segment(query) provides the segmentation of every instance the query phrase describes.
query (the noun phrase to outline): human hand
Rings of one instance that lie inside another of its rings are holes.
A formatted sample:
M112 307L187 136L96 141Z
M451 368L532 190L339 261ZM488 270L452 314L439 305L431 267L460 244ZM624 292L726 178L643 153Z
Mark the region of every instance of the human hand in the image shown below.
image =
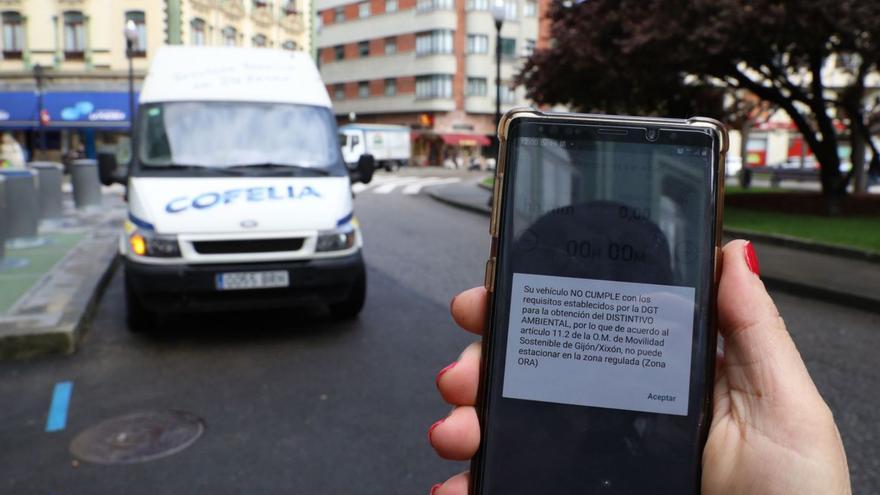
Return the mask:
M724 341L724 353L718 356L713 401L713 418L703 456L702 494L707 495L781 495L786 494L849 495L851 490L846 458L841 439L830 410L819 394L776 308L760 280L752 246L744 241L733 241L724 246L723 265L718 294L718 326ZM480 346L478 342L467 347L457 361L443 369L437 376L437 385L443 399L455 406L449 416L431 426L428 437L440 457L453 460L468 460L476 453L480 442L480 431L475 407L479 376ZM452 318L464 329L477 334L483 333L487 308L486 289L474 288L461 293L453 299L451 306ZM462 473L432 487L431 495L466 495L468 491L468 473Z

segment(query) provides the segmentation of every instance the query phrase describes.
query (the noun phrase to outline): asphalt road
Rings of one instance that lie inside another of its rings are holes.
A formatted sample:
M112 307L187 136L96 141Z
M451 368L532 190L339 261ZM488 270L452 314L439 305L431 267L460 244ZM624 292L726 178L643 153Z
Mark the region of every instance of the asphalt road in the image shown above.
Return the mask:
M437 203L424 195L376 194L366 190L355 203L365 233L369 283L367 304L358 321L334 324L320 312L281 312L187 317L174 320L161 336L135 336L125 330L121 276L114 276L77 355L23 363L0 363L0 493L19 494L270 494L425 494L431 485L465 466L436 459L426 440L426 427L449 410L434 392L434 374L456 356L473 337L455 329L448 315L449 298L460 289L481 284L488 243L486 218ZM876 366L880 340L880 316L782 294L774 294L818 386L833 408L847 446L856 494L880 493L880 399L880 374ZM199 441L180 453L150 462L109 466L74 461L68 448L75 435L103 420L138 410L188 410L204 419L207 431ZM71 380L73 388L66 428L49 434L44 429L54 384Z

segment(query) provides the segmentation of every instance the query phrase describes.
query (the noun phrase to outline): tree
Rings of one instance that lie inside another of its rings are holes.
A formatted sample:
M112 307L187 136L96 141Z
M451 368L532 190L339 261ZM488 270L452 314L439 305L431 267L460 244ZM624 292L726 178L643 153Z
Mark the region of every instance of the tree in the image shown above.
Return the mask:
M519 82L526 86L529 97L541 104L566 104L581 110L617 112L643 112L682 116L698 113L725 119L730 114L718 105L719 90L740 103L734 106L743 112L743 95L749 93L789 115L820 163L823 192L833 202L843 196L852 174L841 173L837 146L843 136L836 127L836 120L844 124L853 143L853 168L863 169L866 144L876 160L878 151L870 140L870 126L876 115L867 101L867 78L878 69L880 58L880 2L855 0L584 0L578 3L554 2L549 11L552 37L551 47L534 52L519 75ZM831 81L829 68L837 68Z

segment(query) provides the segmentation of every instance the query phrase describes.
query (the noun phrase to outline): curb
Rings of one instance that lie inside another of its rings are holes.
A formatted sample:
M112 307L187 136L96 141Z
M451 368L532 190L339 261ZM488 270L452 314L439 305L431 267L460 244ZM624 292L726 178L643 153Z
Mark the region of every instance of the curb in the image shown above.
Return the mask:
M762 274L761 278L767 286L793 294L827 301L845 306L876 313L880 313L880 300L870 298L857 294L834 291L821 287L813 286ZM780 237L743 230L731 229L724 229L724 235L736 237L746 237L756 241L825 254L860 260L880 263L880 255L849 248L803 241L786 237ZM428 191L428 195L439 202L461 209L489 216L492 212L488 207L484 208L454 200L440 195L433 191Z
M866 261L880 264L880 253L871 252L849 247L804 240L784 235L769 234L743 229L734 229L724 228L724 234L733 237L742 237L761 242L823 254L853 259L861 261Z
M85 331L97 305L118 265L118 257L115 236L84 239L78 244L22 297L29 298L21 311L0 319L0 360L28 360L48 356L73 354ZM80 273L77 281L73 280L78 269ZM57 310L51 311L54 306L60 306Z

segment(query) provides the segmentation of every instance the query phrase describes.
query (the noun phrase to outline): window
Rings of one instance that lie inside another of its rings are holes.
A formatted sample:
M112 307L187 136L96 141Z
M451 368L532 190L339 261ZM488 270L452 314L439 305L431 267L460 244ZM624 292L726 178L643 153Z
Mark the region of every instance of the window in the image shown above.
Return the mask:
M65 58L74 59L83 59L85 50L85 19L82 13L77 11L64 12L64 50Z
M384 86L384 92L386 96L395 96L397 92L397 88L396 79L391 78L389 79L385 79Z
M345 97L345 88L344 84L340 83L338 83L334 85L334 99L337 100L343 100Z
M345 56L344 46L342 45L338 45L333 48L334 50L334 57L336 61L344 60Z
M489 11L489 0L467 0L466 9L470 11Z
M417 0L417 12L424 12L436 10L449 10L453 9L454 0Z
M369 96L369 82L365 81L362 81L358 83L358 94L359 98L368 98Z
M344 7L340 6L341 7L336 7L334 10L334 21L337 22L341 22L345 21L345 16Z
M502 83L501 87L500 98L502 103L509 104L514 104L516 101L516 95L515 90L511 88L506 84Z
M505 0L505 20L517 20L517 0Z
M133 56L145 56L147 47L147 35L145 23L145 15L143 11L128 11L125 14L126 25L130 21L134 22L136 28L137 36L132 48L132 52Z
M416 99L452 98L452 85L453 75L427 75L416 77Z
M264 8L268 6L270 1L266 0L253 0L253 6L256 8Z
M4 58L13 59L18 59L22 58L23 48L23 27L22 18L20 14L16 12L4 12L2 15L2 52Z
M536 17L537 13L537 3L533 0L526 0L524 3L523 13L524 17Z
M296 51L298 48L297 42L290 40L287 41L285 41L282 45L282 49L285 50L292 51Z
M467 80L466 92L468 96L487 96L487 79L478 77L468 77Z
M390 13L397 12L398 10L398 0L386 0L385 7L385 11L386 13Z
M397 40L395 37L385 38L384 51L386 55L392 55L397 53Z
M259 35L255 35L252 39L252 45L256 47L266 47L267 45L267 38L266 36L262 34L257 34Z
M222 42L224 46L236 46L238 43L238 36L237 31L234 27L228 26L222 29L221 35L222 37Z
M204 20L199 18L196 18L191 21L191 45L201 46L206 44L206 24Z
M526 39L525 42L522 55L525 57L529 57L534 53L536 45L536 41L533 39Z
M502 56L507 57L516 57L516 39L512 38L501 38L501 50Z
M435 30L417 34L416 39L416 55L445 54L453 53L453 31L449 30Z
M359 56L363 58L369 56L369 41L363 41L358 43L358 50Z
M365 18L370 16L370 3L368 2L363 2L358 5L358 14L359 18Z
M284 4L283 9L283 13L286 15L294 15L298 13L295 0L287 0Z
M467 44L466 48L468 54L484 54L488 53L488 35L472 34L467 35Z

